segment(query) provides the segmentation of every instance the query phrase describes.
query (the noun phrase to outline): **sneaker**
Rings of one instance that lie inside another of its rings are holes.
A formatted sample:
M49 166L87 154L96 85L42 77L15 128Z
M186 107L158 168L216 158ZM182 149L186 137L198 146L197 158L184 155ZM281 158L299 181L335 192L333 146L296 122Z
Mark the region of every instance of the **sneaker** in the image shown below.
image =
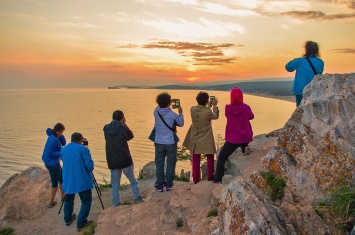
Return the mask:
M73 213L72 216L71 221L67 223L66 222L66 226L68 226L72 224L73 222L73 220L74 222L77 217L75 213Z
M217 181L213 181L213 183L218 184L222 184L222 182Z
M163 187L160 186L156 188L156 191L159 192L164 192L164 191Z
M92 220L88 220L84 226L82 227L77 229L78 233L79 232L83 230L92 224L94 222Z
M173 186L168 184L166 186L166 191L171 191L173 188Z
M141 197L137 199L135 199L135 204L137 204L145 201L146 200L142 197Z

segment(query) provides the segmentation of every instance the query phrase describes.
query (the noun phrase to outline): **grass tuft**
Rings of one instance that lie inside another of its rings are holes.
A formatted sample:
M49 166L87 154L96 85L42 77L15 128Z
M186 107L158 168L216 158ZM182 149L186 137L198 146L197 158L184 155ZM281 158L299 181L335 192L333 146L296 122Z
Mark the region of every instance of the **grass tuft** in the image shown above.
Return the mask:
M284 197L284 192L286 185L286 181L282 178L277 176L275 173L271 172L267 172L261 171L260 173L263 178L265 179L268 186L267 192L273 202Z

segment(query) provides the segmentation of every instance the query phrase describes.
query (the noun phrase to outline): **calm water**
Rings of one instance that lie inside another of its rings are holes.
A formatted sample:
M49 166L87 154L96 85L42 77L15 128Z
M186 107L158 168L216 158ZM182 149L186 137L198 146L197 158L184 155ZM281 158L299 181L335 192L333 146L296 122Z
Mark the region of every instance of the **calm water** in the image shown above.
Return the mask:
M154 122L152 113L156 106L155 97L163 90L139 89L109 89L47 89L25 90L0 90L0 171L0 186L13 174L18 173L32 165L38 165L44 168L41 158L44 145L47 138L45 131L47 127L53 128L55 123L60 122L64 124L66 128L64 133L69 143L72 132L81 132L88 140L95 166L94 174L98 182L103 182L103 177L109 182L110 174L105 159L104 138L102 129L104 125L110 122L113 110L120 109L125 113L127 124L136 136L129 143L135 166L136 175L140 168L150 161L154 161L154 144L147 138L153 126ZM250 105L255 115L252 124L254 135L263 134L282 127L291 115L295 108L295 104L291 102L254 96L244 95L244 102ZM185 117L185 126L177 129L181 144L191 123L189 109L196 104L195 97L199 91L189 90L168 90L173 98L180 98ZM229 92L215 91L209 91L209 95L215 95L219 100L221 118L213 122L213 129L216 137L219 133L223 138L226 121L224 114L224 107L229 101ZM190 170L191 165L186 162L177 164L177 171L183 168Z

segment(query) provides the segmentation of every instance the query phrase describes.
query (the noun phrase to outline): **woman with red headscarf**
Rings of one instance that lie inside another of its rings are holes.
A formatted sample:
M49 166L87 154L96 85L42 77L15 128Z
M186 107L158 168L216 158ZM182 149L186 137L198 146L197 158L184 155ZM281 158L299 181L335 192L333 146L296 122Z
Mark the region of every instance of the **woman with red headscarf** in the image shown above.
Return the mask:
M222 148L218 157L216 171L214 177L214 183L221 183L224 172L224 167L225 163L228 158L236 149L240 147L244 155L245 149L252 140L253 136L252 128L250 122L254 117L254 115L249 105L245 104L243 101L243 94L241 89L235 86L230 93L231 103L226 105L225 110L225 115L227 119L225 134L225 139L226 141Z

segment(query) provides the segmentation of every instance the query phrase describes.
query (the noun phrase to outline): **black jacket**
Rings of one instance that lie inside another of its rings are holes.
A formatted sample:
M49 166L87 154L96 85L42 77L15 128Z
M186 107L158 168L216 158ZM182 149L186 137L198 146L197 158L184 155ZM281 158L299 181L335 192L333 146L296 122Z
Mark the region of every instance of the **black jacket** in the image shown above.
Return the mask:
M125 124L121 124L119 121L113 120L112 122L104 126L103 130L106 142L106 158L109 169L122 169L128 167L133 164L133 162L128 145L127 141L131 140L134 137L132 132Z

